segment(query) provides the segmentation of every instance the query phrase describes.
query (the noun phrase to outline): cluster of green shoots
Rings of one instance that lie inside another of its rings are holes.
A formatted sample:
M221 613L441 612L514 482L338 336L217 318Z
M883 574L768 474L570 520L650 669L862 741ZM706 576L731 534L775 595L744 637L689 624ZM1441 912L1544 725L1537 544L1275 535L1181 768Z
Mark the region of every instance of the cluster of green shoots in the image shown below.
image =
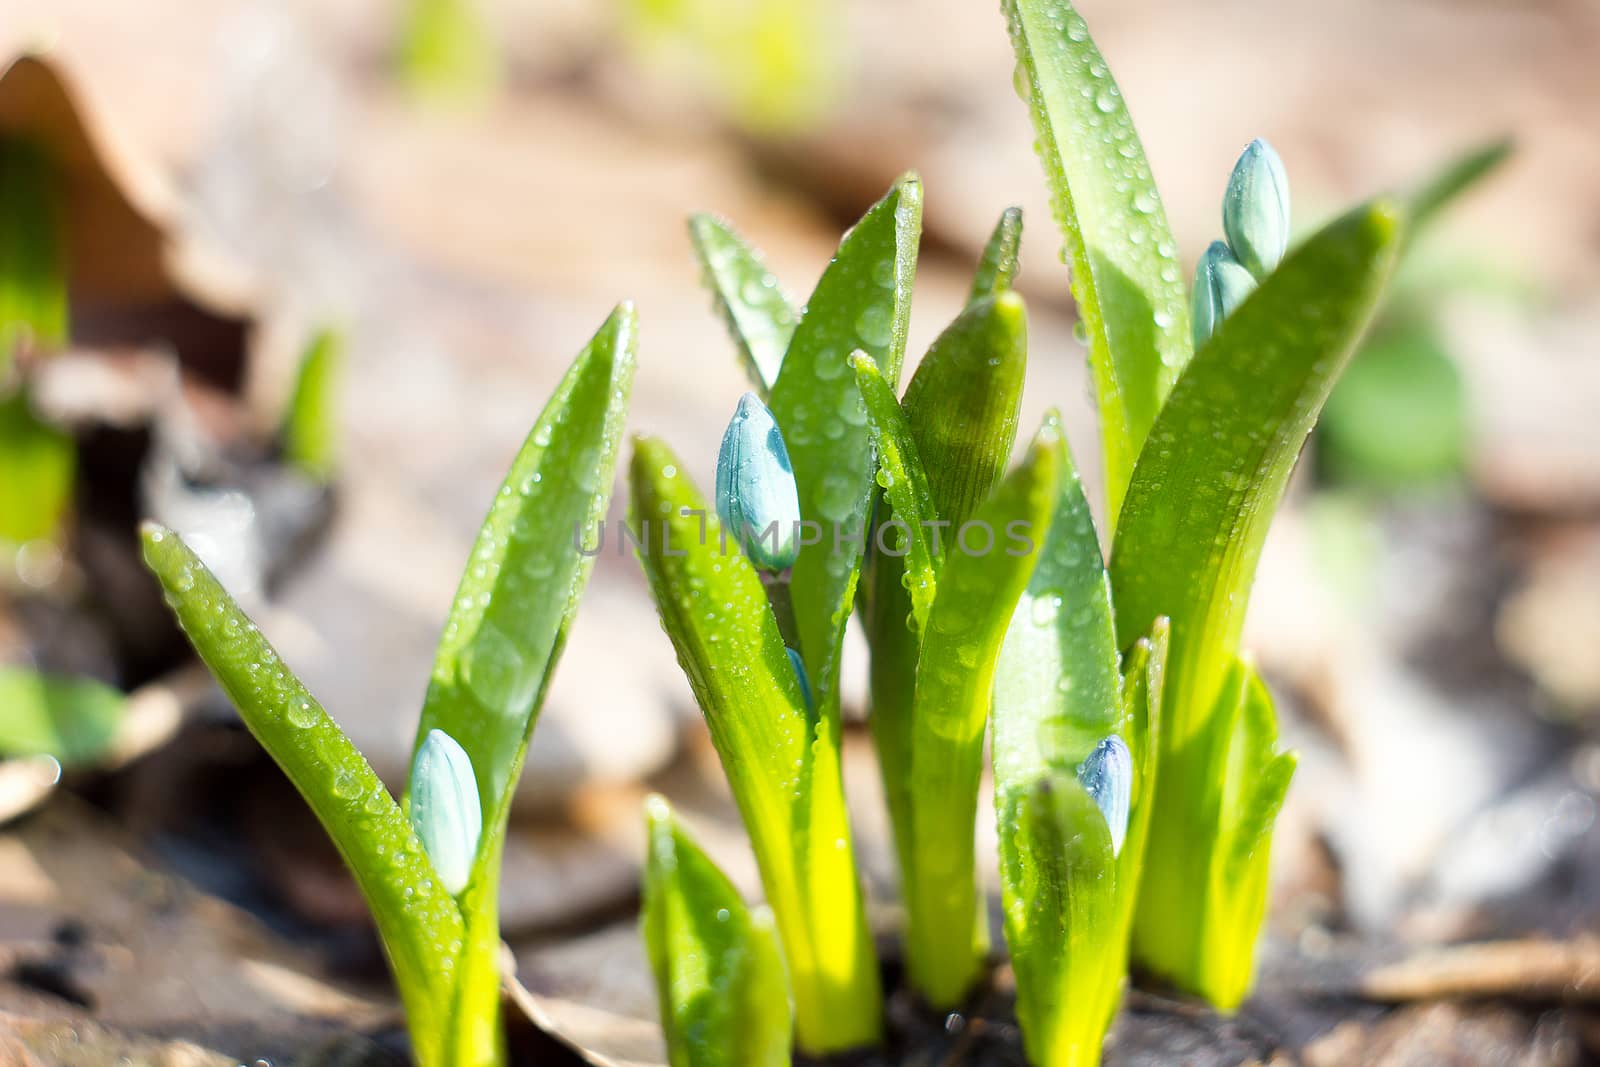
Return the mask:
M1204 255L1190 305L1162 204L1118 88L1068 0L1007 0L1005 9L1068 257L1099 409L1106 495L1099 529L1054 413L1011 465L1027 356L1025 308L1014 289L1021 213L1006 211L984 253L965 306L899 390L922 217L919 182L905 177L848 232L803 309L796 309L754 251L720 221L693 219L693 244L753 382L724 437L710 505L665 443L641 437L631 455L629 531L753 844L769 910L749 907L658 798L650 800L643 926L673 1065L763 1064L880 1045L886 1037L880 971L852 841L841 770L840 667L846 623L859 610L871 646L870 715L900 866L907 982L932 1010L959 1008L989 973L992 957L975 844L986 733L991 729L1004 924L1027 1055L1039 1067L1096 1063L1132 957L1147 971L1230 1011L1248 994L1266 897L1270 832L1295 764L1277 745L1273 699L1239 650L1241 621L1261 544L1307 434L1415 228L1498 158L1495 149L1468 158L1414 195L1373 199L1289 249L1288 182L1271 148L1253 143L1226 186L1222 241ZM548 680L595 553L584 541L606 512L633 366L634 316L616 312L573 365L513 464L480 534L447 624L422 709L409 788L398 802L177 535L149 526L144 551L180 622L252 730L310 803L352 868L374 914L424 1067L501 1064L496 889L511 797Z
M1249 994L1267 895L1270 834L1295 766L1279 745L1272 697L1240 649L1241 626L1260 548L1304 441L1415 228L1498 159L1499 147L1470 156L1413 195L1376 198L1335 220L1291 250L1287 174L1270 145L1252 142L1224 186L1221 229L1186 293L1161 200L1122 98L1082 19L1067 0L1006 0L1019 88L1031 109L1088 348L1105 462L1102 536L1053 412L1011 467L1027 353L1024 303L1013 290L1021 215L1004 213L983 255L966 304L899 391L920 228L920 185L905 177L847 233L803 309L795 309L754 250L720 220L696 217L691 228L708 283L753 381L723 439L711 509L665 444L640 439L631 465L632 521L663 623L697 696L752 843L770 912L749 910L655 799L644 925L673 1065L788 1062L791 1038L810 1057L884 1042L883 990L854 853L841 774L840 662L847 620L859 611L871 651L869 717L891 820L901 888L905 974L913 993L937 1012L962 1008L993 965L974 846L987 730L990 726L1003 919L1027 1056L1041 1067L1096 1064L1132 958L1147 972L1230 1011Z

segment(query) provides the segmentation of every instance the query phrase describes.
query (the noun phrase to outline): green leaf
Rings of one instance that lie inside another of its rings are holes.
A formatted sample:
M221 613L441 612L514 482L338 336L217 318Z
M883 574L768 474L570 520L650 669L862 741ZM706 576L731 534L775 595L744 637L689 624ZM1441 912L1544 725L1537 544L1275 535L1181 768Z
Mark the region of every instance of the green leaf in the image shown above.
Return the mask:
M1114 1009L1121 986L1114 915L1119 886L1113 862L1111 839L1102 813L1075 778L1069 775L1049 774L1036 780L996 783L1004 927L1017 983L1017 1013L1029 1062L1040 1067L1097 1067L1109 1015L1102 1007L1106 1002Z
M441 1049L452 991L451 972L466 930L456 904L440 885L404 814L363 758L192 551L172 532L148 523L142 530L144 560L161 584L177 620L251 731L303 796L351 869L374 917L403 1002L417 1060L426 1067L450 1062Z
M715 306L724 320L744 362L748 376L764 399L776 380L799 318L777 278L768 270L759 253L748 245L725 221L704 213L690 218L689 229L693 248L702 268L704 282L712 293Z
M765 909L749 910L730 881L688 835L661 796L646 801L648 852L644 875L641 923L661 1008L671 1067L787 1067L790 1062L791 1016L787 979L772 917Z
M344 357L344 339L336 330L324 329L316 334L302 357L282 429L284 456L292 466L319 482L329 482L336 472L338 445L338 380Z
M1229 723L1213 712L1226 672L1235 657L1248 592L1267 527L1310 426L1370 318L1402 245L1403 222L1394 205L1379 201L1339 219L1296 250L1220 328L1192 361L1153 428L1129 488L1111 562L1120 639L1129 643L1162 614L1172 619L1170 660L1161 739L1160 776L1135 936L1135 951L1146 966L1230 1009L1247 991L1248 972L1228 971L1228 985L1209 985L1202 952L1208 902L1185 887L1205 883L1215 836L1205 824L1216 785L1210 771L1215 752L1226 751ZM1253 930L1232 932L1250 946Z
M1163 727L1161 716L1166 666L1170 641L1170 623L1165 617L1157 619L1149 632L1129 650L1123 670L1120 701L1124 716L1119 732L1132 752L1137 777L1132 795L1129 824L1122 852L1118 860L1119 878L1126 891L1118 895L1118 927L1122 932L1119 943L1125 960L1152 816L1159 771L1159 741Z
M879 465L878 480L894 510L904 537L903 549L883 551L883 555L901 554L917 630L925 625L935 594L935 578L942 560L942 550L930 540L929 521L936 518L927 479L906 415L875 363L860 352L851 361L868 414Z
M598 524L606 516L635 364L637 322L631 304L617 308L574 362L542 412L513 463L483 523L445 626L419 722L417 744L433 729L440 729L460 743L473 762L484 807L484 834L462 910L468 921L468 946L463 958L459 994L463 1001L451 1018L472 1031L453 1034L450 1040L463 1060L492 1056L488 1050L499 1043L497 898L500 850L517 780L548 684L593 565Z
M1203 909L1195 960L1201 988L1246 992L1254 972L1256 935L1266 911L1270 854L1270 832L1295 768L1295 756L1277 751L1277 731L1271 696L1252 668L1241 659L1233 659L1212 711L1219 726L1205 739L1206 776L1213 789L1202 798L1207 809L1205 819L1196 821L1195 832L1206 837L1206 848L1197 851L1206 868L1203 893L1194 894Z
M0 385L6 380L16 349L23 344L51 346L65 342L68 331L68 268L65 236L54 165L42 148L27 139L0 136L0 208L4 221L0 228Z
M72 500L78 458L73 438L62 430L43 421L33 412L26 390L18 389L7 395L0 393L0 542L18 547L36 539L51 539L57 536Z
M975 512L967 533L958 532L948 550L918 661L911 728L910 799L913 863L904 876L908 911L908 968L912 985L937 1009L957 1005L981 972L988 938L976 886L974 836L984 739L996 666L1006 629L1032 571L1040 544L1047 535L1059 488L1063 459L1058 420L1047 418L1023 462Z
M1022 296L1008 291L972 302L933 343L906 389L903 403L919 453L923 459L937 516L958 528L988 496L1006 470L1016 438L1027 355L1027 316Z
M597 524L606 515L635 362L637 320L630 304L615 310L572 365L543 410L511 466L483 522L444 629L417 732L418 743L432 729L441 729L460 743L474 762L486 811L504 815L540 703L593 564Z
M1089 505L1068 448L1062 443L1063 471L1053 519L1032 575L1009 625L997 671L994 698L994 756L997 780L1031 783L1049 772L1071 774L1103 738L1120 730L1123 718L1122 687L1109 581Z
M967 303L969 307L983 298L993 296L1011 289L1019 269L1019 251L1022 232L1022 208L1010 207L1003 212L984 249L970 289Z
M418 97L444 103L469 104L480 101L492 93L500 79L500 59L493 37L485 25L474 0L407 0L402 22L398 58L402 82Z
M1466 464L1470 433L1466 389L1458 368L1427 327L1393 333L1360 349L1329 398L1318 430L1317 469L1336 481L1385 489L1398 489L1446 481L1460 474Z
M1261 860L1265 845L1270 844L1270 830L1282 804L1298 760L1293 752L1278 752L1276 718L1271 694L1255 671L1250 668L1241 708L1242 729L1236 729L1229 765L1229 789L1225 794L1223 824L1228 827L1229 846L1215 875L1226 883L1244 876L1253 862Z
M1021 297L1008 291L973 301L942 333L923 358L907 389L903 406L916 453L922 457L939 538L945 543L990 493L1005 471L1014 444L1027 357L1026 314ZM910 776L912 713L921 633L909 625L913 612L903 561L885 553L872 554L863 614L871 650L871 726L893 828L902 882L910 885L915 858L912 838ZM876 521L880 527L896 517L887 500L880 502Z
M126 698L119 690L92 679L53 675L22 668L0 666L0 756L50 755L66 766L92 763L113 747L125 712Z
M1030 106L1055 213L1070 255L1072 293L1087 331L1104 448L1110 516L1114 526L1135 460L1158 411L1191 353L1189 311L1174 241L1150 169L1121 94L1071 0L1002 0L1017 58L1017 84Z
M838 97L843 56L841 14L837 0L746 0L734 5L721 0L624 0L618 5L620 26L631 45L678 83L694 85L743 129L760 137L791 136L815 126L829 114Z
M1415 233L1434 218L1441 209L1497 169L1511 154L1513 146L1509 139L1492 142L1467 152L1411 192L1407 205L1412 224L1411 232Z
M849 231L820 279L791 342L768 403L784 435L796 478L803 517L821 527L817 541L802 548L792 571L791 594L801 649L823 716L837 720L840 657L845 626L851 611L865 539L874 472L866 412L848 361L853 350L862 350L878 364L889 384L897 384L904 352L921 219L921 186L914 177L906 177Z
M798 1044L811 1055L876 1044L881 1035L881 990L856 869L841 779L838 718L808 707L759 577L664 443L646 438L637 440L630 471L632 531L665 629L700 705L751 841L782 938L794 993Z

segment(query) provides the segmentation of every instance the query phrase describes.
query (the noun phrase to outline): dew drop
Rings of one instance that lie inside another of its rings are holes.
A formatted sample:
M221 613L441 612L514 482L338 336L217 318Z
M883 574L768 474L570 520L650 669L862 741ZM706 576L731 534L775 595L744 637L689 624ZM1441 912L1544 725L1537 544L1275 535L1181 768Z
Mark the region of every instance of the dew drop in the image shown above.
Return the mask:
M1031 617L1036 625L1045 626L1053 622L1059 614L1063 601L1060 595L1046 594L1034 599L1031 609Z
M522 648L492 622L485 620L466 648L462 650L459 669L465 686L486 708L497 711L519 711L531 705L538 682L537 672L528 670Z
M825 350L818 353L815 358L814 371L817 378L830 381L837 379L843 375L847 368L847 361L837 351Z
M875 348L880 348L888 345L892 339L892 309L884 303L873 303L863 310L856 320L856 332L865 346Z
M1013 87L1018 97L1026 102L1030 99L1030 87L1028 75L1024 64L1019 62L1014 65L1013 74Z
M824 518L837 522L842 522L850 518L856 507L858 494L852 480L842 472L834 471L824 476L818 488L817 495L818 508Z

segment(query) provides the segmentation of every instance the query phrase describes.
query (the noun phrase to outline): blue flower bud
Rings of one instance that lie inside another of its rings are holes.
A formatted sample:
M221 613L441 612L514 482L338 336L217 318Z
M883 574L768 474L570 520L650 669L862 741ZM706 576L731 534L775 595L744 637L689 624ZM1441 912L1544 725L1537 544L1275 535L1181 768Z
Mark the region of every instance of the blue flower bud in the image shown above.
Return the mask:
M814 710L814 700L804 662L799 652L792 648L786 647L786 651L797 678L804 702L807 710Z
M481 803L470 757L454 739L439 729L431 729L414 757L410 787L410 821L442 884L452 896L459 895L469 882L482 831Z
M1218 327L1224 318L1235 310L1255 288L1255 280L1236 259L1227 245L1220 241L1213 241L1198 264L1192 298L1192 324L1194 344L1197 351Z
M801 516L796 483L786 446L771 412L753 392L743 396L724 436L717 465L716 478L717 511L727 531L734 536L756 567L778 572L792 565L798 555L797 533Z
M1131 753L1120 737L1112 734L1101 741L1077 769L1078 781L1101 810L1109 829L1114 855L1119 855L1126 835L1129 818L1133 769Z
M1288 245L1290 221L1290 201L1287 175L1280 157L1266 141L1256 138L1245 150L1236 163L1229 180L1223 201L1222 222L1227 242L1240 263L1258 280L1263 280L1281 261Z

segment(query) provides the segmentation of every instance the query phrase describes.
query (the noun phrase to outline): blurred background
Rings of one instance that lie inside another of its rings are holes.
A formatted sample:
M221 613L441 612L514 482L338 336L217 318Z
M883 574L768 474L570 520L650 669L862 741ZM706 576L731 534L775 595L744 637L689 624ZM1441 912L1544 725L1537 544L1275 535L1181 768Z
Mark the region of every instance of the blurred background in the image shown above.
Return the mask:
M1023 424L1060 405L1082 469L1097 470L1097 436L1065 269L998 5L940 0L145 0L0 0L0 205L23 253L45 257L60 226L59 292L0 292L0 312L42 320L0 381L0 700L0 1054L70 1063L80 1045L290 1062L320 1042L383 1059L395 1017L360 900L311 818L192 663L136 560L136 519L154 514L193 542L393 788L403 781L434 643L477 526L511 457L564 367L618 300L636 301L643 327L631 427L669 439L704 486L744 378L691 257L685 217L708 210L732 220L800 304L847 226L907 169L925 180L925 225L908 360L916 359L959 308L981 245L1003 207L1025 208L1022 276L1033 342ZM1284 1053L1310 1063L1581 1063L1600 1057L1600 829L1600 193L1600 5L1591 0L1083 1L1081 8L1128 101L1188 264L1220 233L1220 197L1235 156L1255 136L1273 142L1291 174L1296 230L1307 232L1354 200L1416 179L1459 150L1511 134L1515 155L1419 246L1313 438L1257 580L1248 637L1303 760L1278 832L1264 993L1233 1023L1133 999L1112 1056L1228 1065ZM750 890L755 875L691 701L633 560L607 553L599 562L531 750L507 872L504 915L538 1028L611 1063L660 1059L634 932L642 791L667 788ZM894 883L870 753L858 744L850 790L875 897L892 923ZM35 670L51 674L57 720L6 718ZM1499 946L1487 964L1426 951L1466 940ZM1411 966L1412 982L1374 995L1369 976L1380 966ZM854 642L846 710L860 715L865 646Z

